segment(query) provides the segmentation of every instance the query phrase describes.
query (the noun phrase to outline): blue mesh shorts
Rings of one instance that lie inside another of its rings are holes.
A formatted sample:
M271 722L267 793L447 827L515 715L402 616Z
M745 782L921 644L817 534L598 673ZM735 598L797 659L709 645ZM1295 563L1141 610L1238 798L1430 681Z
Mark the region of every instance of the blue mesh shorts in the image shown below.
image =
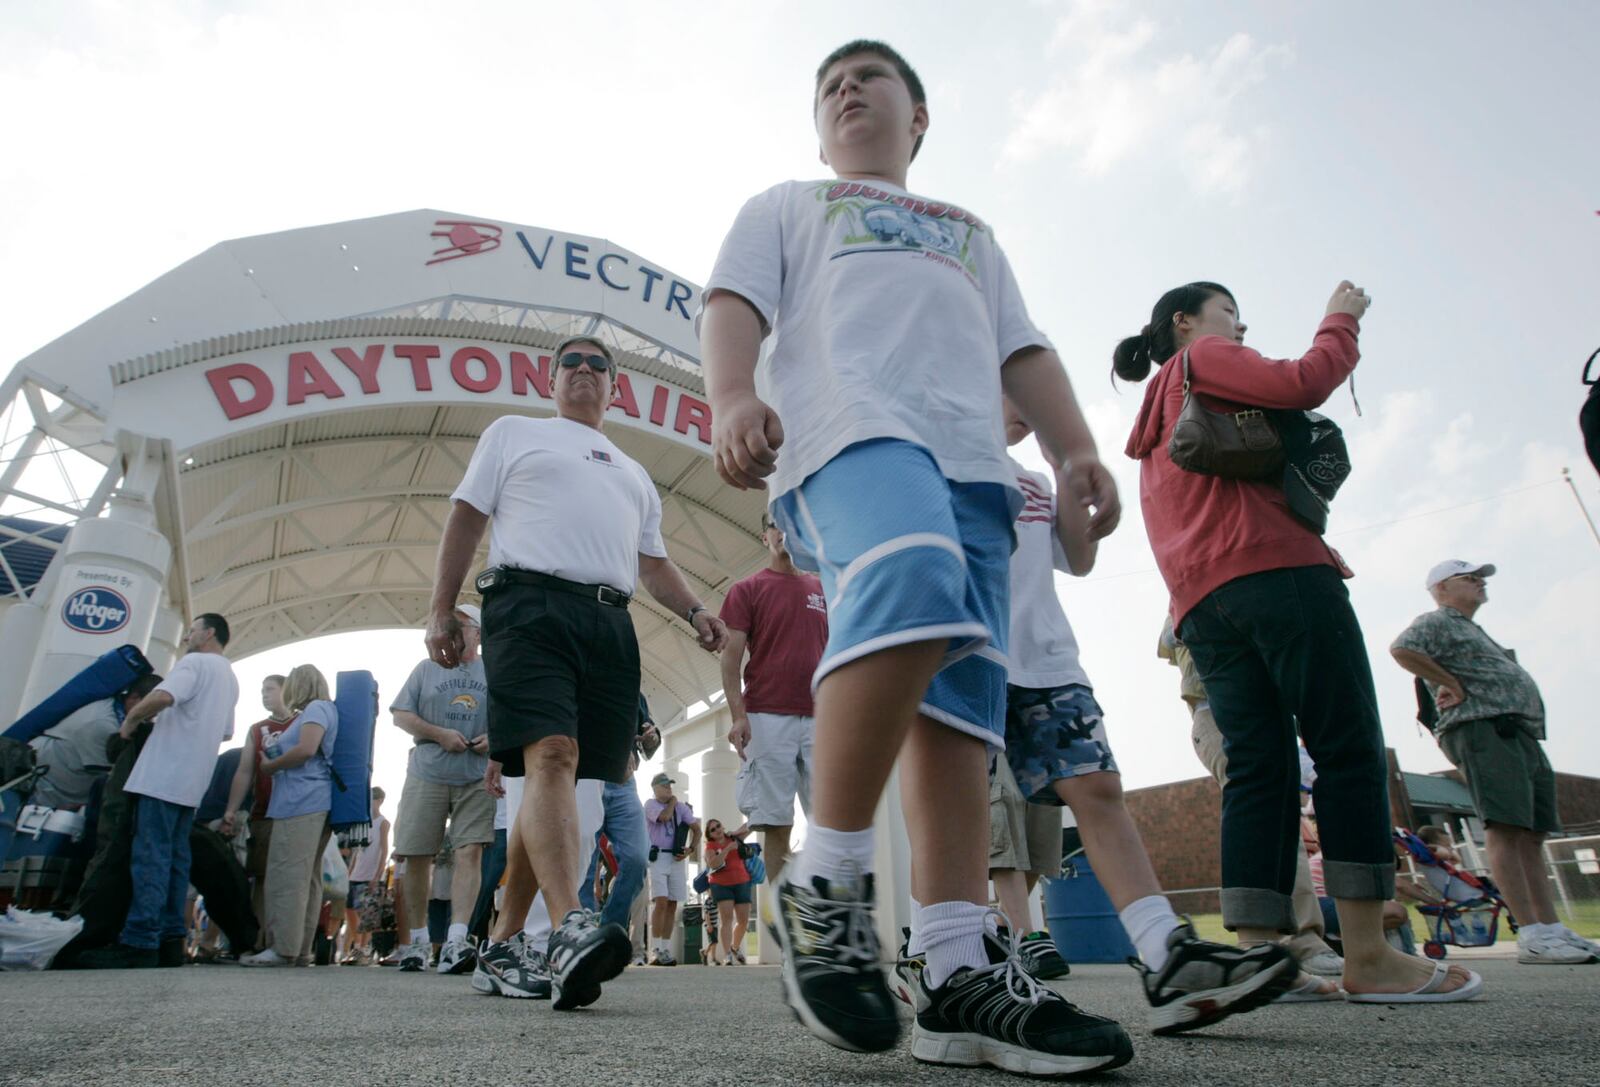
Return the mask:
M1007 694L1006 755L1023 796L1035 803L1063 804L1051 786L1055 781L1098 772L1119 772L1105 734L1102 711L1088 686L1073 684L1057 688L1041 689L1009 687Z
M948 654L918 707L923 714L997 747L1003 745L1005 709L1005 651L1009 620L1009 561L1013 545L1013 490L997 483L960 483L945 479L928 450L903 440L881 439L851 445L798 486L776 499L772 511L796 565L820 574L829 608L829 638L813 680L813 691L830 671L873 652L915 642L946 640Z

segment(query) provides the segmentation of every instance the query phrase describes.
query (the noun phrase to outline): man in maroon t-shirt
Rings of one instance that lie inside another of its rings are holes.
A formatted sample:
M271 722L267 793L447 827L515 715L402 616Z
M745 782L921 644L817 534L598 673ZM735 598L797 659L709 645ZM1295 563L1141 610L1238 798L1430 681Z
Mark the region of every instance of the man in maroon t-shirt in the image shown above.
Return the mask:
M770 881L776 882L788 855L796 795L809 815L814 716L811 681L829 635L822 584L817 576L798 570L785 549L783 532L763 513L763 540L770 554L765 568L731 586L720 613L728 629L728 641L721 658L722 678L732 721L729 738L745 764L739 777L738 804L752 828L762 832L763 855Z

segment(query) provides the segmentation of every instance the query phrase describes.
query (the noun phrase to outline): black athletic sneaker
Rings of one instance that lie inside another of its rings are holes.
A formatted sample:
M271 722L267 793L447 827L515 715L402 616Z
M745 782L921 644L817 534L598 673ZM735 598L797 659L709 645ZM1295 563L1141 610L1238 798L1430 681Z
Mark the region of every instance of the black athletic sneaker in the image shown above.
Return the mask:
M870 874L840 883L817 878L808 887L789 881L787 873L777 888L778 936L783 950L782 977L787 1001L801 1022L820 1038L842 1049L872 1053L892 1048L900 1037L901 1025L881 967L873 913L873 880Z
M1086 1013L1030 976L1013 945L1004 961L977 969L961 968L935 991L927 988L925 972L918 979L922 1005L913 1022L912 1055L927 1063L963 1066L987 1065L1023 1075L1054 1077L1086 1074L1120 1067L1133 1058L1132 1042L1121 1026L1113 1020Z
M158 966L164 968L173 968L187 966L189 962L184 937L169 937L161 940L158 950Z
M1059 952L1050 934L1042 930L1023 935L1018 944L1018 954L1024 969L1033 977L1040 980L1054 980L1070 975L1070 966Z
M926 966L926 956L920 953L914 956L909 953L910 928L902 926L902 939L894 969L893 996L911 1006L914 1012L921 1012L927 1004L923 998L924 990L920 983L923 970Z
M109 946L87 950L79 955L75 965L81 969L116 969L155 968L159 966L159 951L155 948L138 948L118 943Z
M471 982L476 991L522 999L550 999L552 987L547 965L543 955L526 947L519 932L513 939L499 943L487 942L479 949Z
M1158 1035L1173 1034L1207 1026L1231 1015L1246 1012L1272 1002L1291 986L1299 968L1287 950L1276 944L1262 944L1247 949L1201 940L1187 919L1168 936L1169 959L1160 972L1153 972L1136 960L1129 960L1141 973L1144 990L1151 1007L1149 1018L1151 1032Z
M548 951L554 1001L552 1007L557 1010L568 1010L592 1004L600 997L602 983L614 978L626 968L632 956L632 944L626 931L615 923L600 924L592 914L580 909L568 912L551 936Z

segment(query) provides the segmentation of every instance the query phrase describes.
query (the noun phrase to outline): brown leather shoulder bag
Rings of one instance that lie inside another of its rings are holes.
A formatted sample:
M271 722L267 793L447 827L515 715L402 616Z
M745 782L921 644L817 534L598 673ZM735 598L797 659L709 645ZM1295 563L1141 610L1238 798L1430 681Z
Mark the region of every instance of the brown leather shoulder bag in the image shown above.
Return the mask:
M1263 409L1250 408L1226 412L1214 412L1205 408L1191 388L1188 348L1182 355L1184 401L1167 449L1171 460L1180 468L1197 473L1228 478L1255 480L1281 477L1286 459L1284 444L1275 423Z

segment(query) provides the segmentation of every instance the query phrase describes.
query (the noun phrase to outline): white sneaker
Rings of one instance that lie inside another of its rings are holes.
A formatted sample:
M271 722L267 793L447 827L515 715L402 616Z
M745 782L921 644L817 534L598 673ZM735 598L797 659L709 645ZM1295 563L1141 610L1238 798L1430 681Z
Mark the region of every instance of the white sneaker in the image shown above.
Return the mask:
M241 957L238 961L240 966L251 967L279 967L292 965L291 961L277 954L275 950L268 948L258 953Z
M1541 935L1529 938L1519 933L1517 961L1521 964L1547 965L1580 965L1593 961L1595 956L1588 950L1569 943L1559 935Z
M1600 957L1600 945L1585 938L1564 925L1558 925L1557 936L1570 945L1589 952L1593 956Z
M453 940L449 940L441 947L437 972L444 975L471 973L476 963L476 954L472 945L464 936Z
M425 943L411 943L403 946L400 952L399 969L404 972L421 972L426 969L431 953L429 945Z

